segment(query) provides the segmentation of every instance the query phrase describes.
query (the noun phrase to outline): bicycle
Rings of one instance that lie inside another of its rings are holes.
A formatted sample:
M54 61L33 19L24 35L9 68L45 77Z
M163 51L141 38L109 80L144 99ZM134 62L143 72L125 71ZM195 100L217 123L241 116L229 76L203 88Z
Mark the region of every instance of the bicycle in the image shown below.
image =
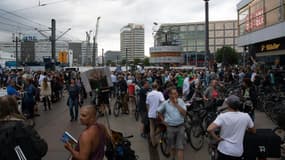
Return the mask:
M122 91L118 91L115 103L114 102L114 106L113 113L115 117L118 117L120 113L120 110L122 113L123 105L123 98L125 98L121 92ZM125 112L126 113L127 113L128 115L129 111L127 108Z
M170 148L167 135L167 126L164 124L160 123L158 126L159 130L159 132L155 134L160 134L159 145L160 145L160 149L163 155L168 158L169 156L170 158Z

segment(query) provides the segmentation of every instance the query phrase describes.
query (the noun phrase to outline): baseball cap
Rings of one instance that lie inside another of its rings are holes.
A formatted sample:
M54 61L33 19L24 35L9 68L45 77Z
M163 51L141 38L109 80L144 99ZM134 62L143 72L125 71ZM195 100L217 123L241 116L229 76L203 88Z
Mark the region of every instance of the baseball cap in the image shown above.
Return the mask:
M235 110L238 110L240 106L241 102L240 104L240 98L238 96L234 95L231 95L225 99L225 103L228 104L229 107Z

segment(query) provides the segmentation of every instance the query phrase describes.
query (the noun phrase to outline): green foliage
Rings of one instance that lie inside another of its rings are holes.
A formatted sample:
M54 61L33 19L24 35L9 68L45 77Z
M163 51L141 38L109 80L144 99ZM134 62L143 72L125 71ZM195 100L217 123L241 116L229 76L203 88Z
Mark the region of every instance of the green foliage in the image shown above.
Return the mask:
M149 58L150 57L145 57L143 60L143 65L145 66L149 66L150 65Z
M137 64L141 63L141 59L137 58L135 58L133 62L134 65L139 65Z
M224 46L224 47L217 49L216 53L215 54L215 60L219 63L221 63L226 66L229 65L231 65L238 64L239 60L239 56L235 49L228 46Z
M126 63L126 59L124 59L121 61L121 65L125 65Z

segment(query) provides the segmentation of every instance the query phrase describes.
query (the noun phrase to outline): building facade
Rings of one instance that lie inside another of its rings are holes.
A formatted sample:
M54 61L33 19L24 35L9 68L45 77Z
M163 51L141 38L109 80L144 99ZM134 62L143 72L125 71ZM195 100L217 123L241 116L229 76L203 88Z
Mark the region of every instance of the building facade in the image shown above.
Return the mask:
M192 23L181 23L161 24L159 28L156 32L154 36L155 41L153 46L181 46L182 50L182 59L181 63L192 65L202 66L204 64L205 54L205 22L194 22ZM209 21L209 48L211 54L215 53L218 49L224 46L229 46L233 48L238 52L242 52L242 48L237 46L237 39L238 35L237 22L236 20L228 20L224 21Z
M0 42L0 51L11 53L15 54L14 55L15 58L16 54L16 43L14 42ZM21 49L21 43L18 43L18 58L20 61L21 55L20 57Z
M144 27L145 26L141 25L131 23L126 26L123 27L120 32L120 49L122 61L123 59L127 59L128 61L132 61L135 59L143 59L144 57L144 44L145 40L144 35Z
M104 55L105 63L111 62L117 64L119 64L121 60L121 55L120 51L106 51Z
M285 65L285 4L285 0L243 0L237 4L238 20L238 29L239 33L238 44L239 46L243 47L245 52L248 52L248 55L255 57L257 61L265 63L271 65Z
M68 42L68 46L69 50L72 50L73 56L73 64L76 65L82 65L82 43L80 42L70 42L69 44Z

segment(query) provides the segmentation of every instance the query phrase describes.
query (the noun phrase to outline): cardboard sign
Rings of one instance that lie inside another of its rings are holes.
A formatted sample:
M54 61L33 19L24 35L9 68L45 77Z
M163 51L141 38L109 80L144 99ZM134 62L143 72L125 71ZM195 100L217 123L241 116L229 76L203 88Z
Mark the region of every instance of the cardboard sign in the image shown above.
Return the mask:
M111 80L111 73L109 67L96 67L93 69L91 69L85 72L81 73L81 78L87 92L91 92L93 90L100 89L109 88L113 86L113 84Z

